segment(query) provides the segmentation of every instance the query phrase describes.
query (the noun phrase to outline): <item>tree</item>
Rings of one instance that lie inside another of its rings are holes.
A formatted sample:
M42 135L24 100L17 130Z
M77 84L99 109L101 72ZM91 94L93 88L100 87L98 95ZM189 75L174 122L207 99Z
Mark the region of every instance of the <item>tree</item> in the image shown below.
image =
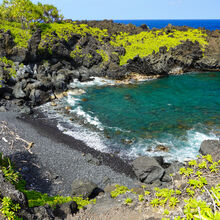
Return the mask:
M59 11L58 10L55 6L47 4L44 5L40 3L38 3L38 7L40 8L43 13L42 20L42 21L46 23L50 22L48 23L56 22L63 19L63 16L61 15L59 15Z
M17 22L22 23L23 27L29 27L30 23L35 22L46 22L44 23L52 22L56 22L62 19L62 15L59 15L58 9L55 6L46 4L44 5L40 3L36 4L33 3L29 0L3 0L3 2L1 6L0 7L0 17L4 20Z

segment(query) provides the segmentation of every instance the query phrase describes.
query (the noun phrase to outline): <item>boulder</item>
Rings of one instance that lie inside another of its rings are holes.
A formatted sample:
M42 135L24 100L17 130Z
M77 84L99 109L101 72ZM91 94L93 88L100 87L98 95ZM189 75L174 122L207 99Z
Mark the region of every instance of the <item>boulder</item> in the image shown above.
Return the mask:
M82 196L84 198L94 198L96 196L96 192L98 188L98 186L94 183L88 180L89 179L84 179L82 180L78 180L74 181L71 187L71 195L75 197L80 196Z
M141 156L143 157L139 157L133 161L132 165L134 170L135 174L140 181L146 183L146 184L150 184L158 180L160 180L164 173L164 170L160 165L155 158L153 158L146 156Z
M27 206L27 201L23 193L15 189L15 186L10 183L10 182L5 180L2 170L0 170L0 192L1 196L6 197L7 197L11 198L13 202L18 203L23 206Z
M184 164L179 162L174 162L166 169L165 170L164 176L162 178L162 182L171 182L172 180L171 176L169 175L172 174L179 175L178 172L181 167L183 167Z
M85 159L88 163L98 166L101 164L101 161L98 159L94 157L89 153L85 155Z
M32 109L28 106L23 106L23 104L21 109L19 109L19 112L21 116L24 115L29 115L33 113Z
M21 99L26 97L26 95L24 91L22 89L22 84L23 83L20 82L16 83L16 84L13 89L13 93L14 97L20 99L21 97Z
M77 34L75 34L70 37L72 38L69 38L69 40L67 42L69 46L71 49L72 50L74 50L74 48L76 44L79 40L81 37L81 35Z
M28 54L28 49L23 47L13 47L12 51L11 52L9 56L8 54L9 59L13 61L14 62L18 62L20 63L25 61Z
M50 95L49 93L36 89L33 89L30 94L29 98L31 99L33 105L45 103L45 102L49 101Z
M5 106L0 106L0 112L6 112L7 110Z
M145 24L143 24L139 27L141 28L146 31L146 30L150 30L150 28Z
M83 66L87 68L91 68L92 66L97 65L102 61L103 61L102 56L94 50L92 50L90 49L87 53L85 50L85 55L83 61ZM89 52L90 56L87 56L87 55Z
M220 160L220 141L218 140L206 140L201 143L199 152L203 155L207 155L208 154L212 155L213 159L216 161Z
M57 63L51 66L51 71L58 71L63 68L63 64L61 62L57 62Z
M48 206L41 206L39 207L35 207L30 210L32 215L31 214L32 218L30 219L35 219L50 220L54 219L54 218L51 208ZM23 217L25 217L24 215Z
M62 219L66 219L68 215L70 216L76 213L77 213L78 209L77 203L74 201L66 203L59 205L57 205L53 213L55 217L58 217Z
M63 39L64 40L60 40L54 39L51 50L53 52L51 53L53 57L64 59L69 59L70 54L70 50L68 48L67 42Z

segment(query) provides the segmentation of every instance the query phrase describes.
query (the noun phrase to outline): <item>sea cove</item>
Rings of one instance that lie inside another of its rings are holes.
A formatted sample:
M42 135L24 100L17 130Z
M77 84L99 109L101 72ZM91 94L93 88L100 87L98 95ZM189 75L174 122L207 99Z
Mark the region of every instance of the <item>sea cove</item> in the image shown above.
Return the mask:
M194 158L199 154L199 149L201 142L207 139L218 139L217 136L220 131L220 102L219 98L220 90L220 72L190 73L177 76L164 77L160 79L134 83L127 85L119 84L115 81L111 81L96 79L91 82L82 83L76 82L71 84L72 90L68 96L59 101L57 108L60 110L60 106L70 110L62 112L62 117L57 116L59 119L59 128L77 139L82 140L91 147L106 152L116 152L123 158L135 158L141 155L157 156L162 155L169 161L182 161ZM60 111L53 111L47 103L47 111L52 111L51 117ZM80 132L77 131L80 125ZM75 120L70 121L71 118Z
M17 220L134 220L198 220L202 219L213 220L220 219L220 82L220 39L219 0L214 0L210 3L206 0L189 0L125 1L62 1L54 0L52 5L46 0L33 1L29 0L0 0L0 219ZM118 20L125 18L129 20Z

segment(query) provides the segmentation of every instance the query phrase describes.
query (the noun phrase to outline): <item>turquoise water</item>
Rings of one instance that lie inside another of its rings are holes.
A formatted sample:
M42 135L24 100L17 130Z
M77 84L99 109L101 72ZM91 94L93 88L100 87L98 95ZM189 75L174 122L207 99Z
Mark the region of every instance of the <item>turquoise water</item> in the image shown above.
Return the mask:
M138 155L144 155L148 154L155 155L162 155L169 159L182 160L195 157L198 153L200 144L203 140L208 139L218 138L218 133L220 129L220 73L194 73L177 76L172 76L160 79L129 85L108 86L96 85L83 87L86 93L78 95L71 95L66 102L71 106L73 114L76 114L91 131L95 132L104 139L103 143L109 149L116 151L122 156L134 157ZM168 147L169 151L165 152L156 151L155 147L160 144Z

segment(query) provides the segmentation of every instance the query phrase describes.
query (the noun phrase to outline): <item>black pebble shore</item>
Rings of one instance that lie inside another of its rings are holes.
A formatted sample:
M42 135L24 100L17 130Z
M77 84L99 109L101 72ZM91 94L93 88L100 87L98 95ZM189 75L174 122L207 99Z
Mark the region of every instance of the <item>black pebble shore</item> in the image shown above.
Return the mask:
M124 185L130 187L134 187L138 182L128 161L124 161L116 155L99 152L89 147L81 141L77 140L70 136L64 134L56 127L56 122L48 119L40 112L35 112L34 115L22 117L17 117L17 113L7 111L9 112L0 112L0 121L5 121L8 123L8 127L14 130L24 139L30 142L34 142L34 146L30 149L33 154L29 153L24 147L15 142L13 148L9 148L8 143L5 143L1 138L0 141L1 151L6 156L8 156L15 162L16 166L27 182L27 188L37 190L43 193L47 193L50 195L60 194L66 196L71 194L71 184L78 179L87 179L97 184L100 188L104 188L106 185L115 183ZM97 161L100 163L96 164L86 159L88 154Z

